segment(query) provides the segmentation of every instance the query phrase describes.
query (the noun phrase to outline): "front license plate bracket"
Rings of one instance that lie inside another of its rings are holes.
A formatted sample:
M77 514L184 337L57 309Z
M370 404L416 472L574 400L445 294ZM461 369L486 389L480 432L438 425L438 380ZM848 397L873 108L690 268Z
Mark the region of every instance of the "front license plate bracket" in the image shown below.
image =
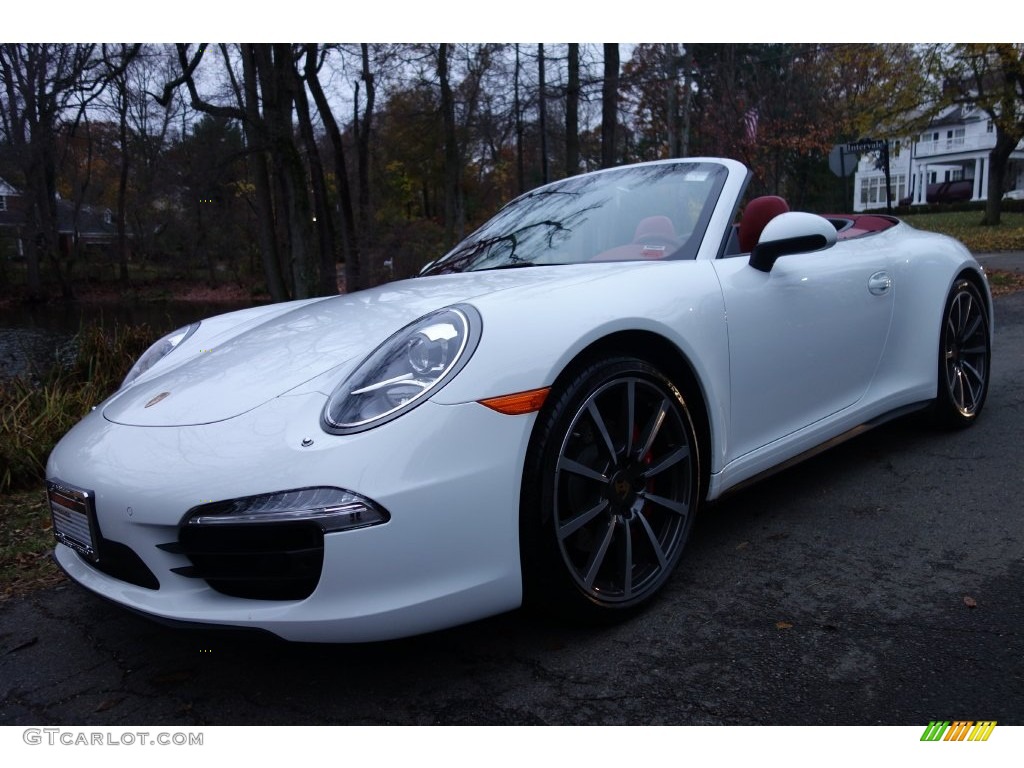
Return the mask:
M47 481L47 494L52 517L54 534L57 541L71 548L91 562L96 563L99 558L99 539L95 508L95 496L92 491L80 489L56 479Z

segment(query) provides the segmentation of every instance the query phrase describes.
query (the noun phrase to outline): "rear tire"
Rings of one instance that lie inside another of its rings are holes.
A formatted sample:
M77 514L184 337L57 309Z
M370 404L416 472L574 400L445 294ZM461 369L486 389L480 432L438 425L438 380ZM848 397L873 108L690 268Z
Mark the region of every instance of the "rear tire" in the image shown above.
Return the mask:
M935 421L941 426L949 428L962 428L973 424L982 410L987 397L990 374L991 347L987 306L975 283L966 279L958 279L951 290L945 305L939 339L938 390L934 411Z
M699 446L692 418L682 394L664 374L645 361L626 356L592 362L573 373L552 393L536 424L526 462L520 516L521 550L525 604L554 615L587 621L615 620L646 604L665 584L678 563L698 509L701 481Z

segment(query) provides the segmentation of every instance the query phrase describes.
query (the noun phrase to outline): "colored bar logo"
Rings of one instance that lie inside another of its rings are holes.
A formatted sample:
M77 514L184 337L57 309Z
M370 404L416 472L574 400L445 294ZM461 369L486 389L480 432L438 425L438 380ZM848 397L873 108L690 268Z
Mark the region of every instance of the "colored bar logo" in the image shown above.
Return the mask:
M987 741L998 722L994 721L930 721L920 739L922 741Z

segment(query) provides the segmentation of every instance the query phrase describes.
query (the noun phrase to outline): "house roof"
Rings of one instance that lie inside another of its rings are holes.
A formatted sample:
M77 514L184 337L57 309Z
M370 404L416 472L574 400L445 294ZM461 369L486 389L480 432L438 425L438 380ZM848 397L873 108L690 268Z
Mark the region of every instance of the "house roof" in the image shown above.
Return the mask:
M0 178L0 196L11 196L20 195L20 192L14 187L8 183L2 178Z
M955 124L961 124L978 120L981 116L977 108L969 105L954 105L943 112L929 123L929 127L936 127Z
M93 239L113 239L117 233L117 228L110 217L108 209L82 205L78 212L76 228L74 205L68 201L57 200L58 233L63 234L71 234L77 231L78 236ZM0 210L0 227L19 228L26 226L26 211L19 207L14 209Z

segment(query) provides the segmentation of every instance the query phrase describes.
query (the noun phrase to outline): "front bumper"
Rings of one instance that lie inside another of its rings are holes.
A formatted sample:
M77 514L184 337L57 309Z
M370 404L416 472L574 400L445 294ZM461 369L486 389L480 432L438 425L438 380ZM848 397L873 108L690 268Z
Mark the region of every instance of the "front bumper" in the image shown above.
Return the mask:
M429 401L393 422L357 435L327 435L317 426L325 397L316 392L278 398L240 417L207 425L184 427L135 427L113 424L94 411L59 443L50 458L47 475L95 492L96 518L104 539L128 546L155 576L160 588L148 589L105 574L68 547L58 544L55 557L72 579L105 597L139 612L174 621L265 629L289 640L347 642L382 640L435 630L513 609L522 602L518 536L519 494L525 453L534 416L503 416L475 403L442 406ZM323 535L323 567L315 590L302 600L259 600L220 594L202 580L180 574L191 562L165 545L176 540L185 512L199 504L316 485L342 487L373 500L392 514L387 524Z

